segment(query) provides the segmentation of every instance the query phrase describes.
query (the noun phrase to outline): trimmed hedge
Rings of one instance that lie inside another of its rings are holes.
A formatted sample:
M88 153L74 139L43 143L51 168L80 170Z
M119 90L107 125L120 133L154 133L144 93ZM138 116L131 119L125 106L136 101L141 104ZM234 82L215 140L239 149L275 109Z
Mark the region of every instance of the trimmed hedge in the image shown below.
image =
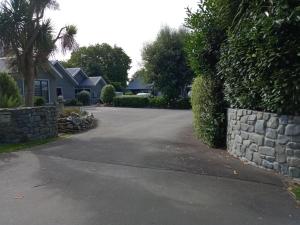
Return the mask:
M118 96L120 97L115 97L113 100L113 105L116 107L125 107L142 108L147 107L149 104L149 100L147 97L133 96Z
M191 109L192 107L191 108L191 103L190 98L182 98L174 100L169 103L169 108L174 109Z
M167 108L168 106L168 100L166 98L162 97L152 97L150 98L149 99L149 106L155 108Z
M68 100L63 104L66 106L83 106L83 104L76 99L70 99L72 100Z
M220 100L215 93L218 86L211 78L199 76L194 81L192 88L192 97L191 99L194 118L194 125L196 136L211 147L221 147L225 145L226 135L226 120L225 107L222 107L223 103L222 98ZM222 111L221 109L225 109Z
M113 102L113 100L116 95L115 91L116 91L114 86L112 85L107 85L103 87L101 91L101 97L100 97L102 102L106 104L112 104Z

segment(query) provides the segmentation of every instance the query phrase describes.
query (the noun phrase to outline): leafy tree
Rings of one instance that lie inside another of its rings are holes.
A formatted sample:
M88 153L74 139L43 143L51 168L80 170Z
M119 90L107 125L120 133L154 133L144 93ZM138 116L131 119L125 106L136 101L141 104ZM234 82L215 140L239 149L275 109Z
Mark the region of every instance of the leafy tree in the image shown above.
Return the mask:
M101 76L105 78L109 82L119 82L123 88L127 86L126 85L128 80L128 71L130 68L131 60L122 48L116 46L112 47L106 43L102 44L92 45L88 47L82 47L78 49L73 52L70 59L65 64L66 66L71 67L80 67L84 69L86 73L90 76Z
M84 105L88 105L90 104L90 100L91 96L90 97L90 92L84 90L82 91L79 93L78 93L77 97L78 101L82 103Z
M15 81L12 77L6 73L0 73L0 108L8 108L20 106L22 102L22 99L19 90Z
M182 94L186 88L191 82L194 74L188 65L187 59L185 54L184 47L185 40L187 33L185 29L173 30L168 27L163 27L160 31L155 41L152 43L146 45L143 50L142 55L146 71L147 81L154 82L155 87L163 93L170 100L178 98Z
M63 50L71 50L76 44L74 37L77 31L76 27L72 26L66 26L62 28L55 38L53 35L53 29L50 19L46 19L44 15L46 9L58 9L58 3L54 0L9 0L7 1L3 1L0 6L0 49L4 47L5 54L15 57L18 70L23 76L25 81L25 104L28 106L33 106L34 86L34 80L37 75L37 71L46 65L50 54L55 50L57 41L61 41L61 46Z
M226 127L226 111L227 105L224 96L224 79L218 72L218 65L221 55L221 46L227 42L227 32L231 27L235 27L242 12L239 12L239 6L242 0L208 0L204 1L200 1L197 12L187 11L186 25L191 31L187 39L186 46L190 66L198 76L202 76L202 79L197 78L193 86L192 93L193 99L192 104L195 120L194 120L196 131L198 136L207 143L212 146L221 146L225 144L226 130L223 128Z

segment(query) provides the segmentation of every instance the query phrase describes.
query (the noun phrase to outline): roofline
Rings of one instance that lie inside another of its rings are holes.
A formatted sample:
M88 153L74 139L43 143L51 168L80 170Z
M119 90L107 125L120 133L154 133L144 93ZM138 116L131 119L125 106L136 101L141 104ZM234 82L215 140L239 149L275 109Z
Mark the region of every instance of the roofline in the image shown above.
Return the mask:
M107 84L107 83L102 76L90 76L92 77L87 77L87 79L92 78L99 78L99 79L94 86L98 85L101 80L105 83L106 86ZM81 84L78 85L81 86ZM84 84L83 86L85 86Z
M78 86L79 84L78 83L73 77L66 69L60 62L56 60L54 63L54 64L58 64L68 76L73 83Z
M84 72L82 68L76 67L74 68L66 68L66 70L71 69L78 69L78 70L74 75L75 77L78 73L82 72L85 77L88 78L89 76ZM73 77L73 76L71 73L72 77Z

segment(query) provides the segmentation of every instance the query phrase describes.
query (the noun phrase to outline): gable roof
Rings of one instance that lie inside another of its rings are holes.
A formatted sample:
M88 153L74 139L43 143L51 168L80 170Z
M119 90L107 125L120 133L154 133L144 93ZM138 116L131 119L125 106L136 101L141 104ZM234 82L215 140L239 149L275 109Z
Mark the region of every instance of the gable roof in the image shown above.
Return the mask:
M96 86L101 80L105 86L106 84L106 83L104 79L100 76L98 77L89 77L83 80L80 84L80 86Z
M9 60L13 60L15 58L3 57L4 58L0 58L0 72L16 73L17 75L18 71L15 67L11 67L10 64ZM51 62L48 62L48 64L51 70L50 73L52 75L57 76L61 78L62 78L61 74L54 68Z
M147 90L152 89L153 85L154 84L149 84L145 83L144 79L143 79L139 77L137 78L135 78L130 81L127 88L129 90Z
M73 83L73 85L77 86L79 85L77 81L74 78L64 67L60 62L56 60L57 61L50 61L51 63L54 67L56 66L61 69L61 71L66 75L61 78L66 77L67 77L67 79Z
M69 72L72 76L73 77L74 77L80 72L81 68L66 68L65 70Z

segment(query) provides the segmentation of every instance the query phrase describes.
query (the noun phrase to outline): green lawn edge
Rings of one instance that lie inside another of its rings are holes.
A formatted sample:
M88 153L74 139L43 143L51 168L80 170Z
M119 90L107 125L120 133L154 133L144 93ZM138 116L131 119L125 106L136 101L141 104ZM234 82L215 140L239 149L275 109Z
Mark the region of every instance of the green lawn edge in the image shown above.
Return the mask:
M62 139L67 137L65 136L57 136L59 137L50 138L39 140L31 141L22 143L12 144L5 144L1 145L0 143L0 154L5 153L9 153L18 151L27 150L34 147L43 145Z
M300 201L300 186L298 187L296 187L292 189L292 191L295 196L297 201Z

